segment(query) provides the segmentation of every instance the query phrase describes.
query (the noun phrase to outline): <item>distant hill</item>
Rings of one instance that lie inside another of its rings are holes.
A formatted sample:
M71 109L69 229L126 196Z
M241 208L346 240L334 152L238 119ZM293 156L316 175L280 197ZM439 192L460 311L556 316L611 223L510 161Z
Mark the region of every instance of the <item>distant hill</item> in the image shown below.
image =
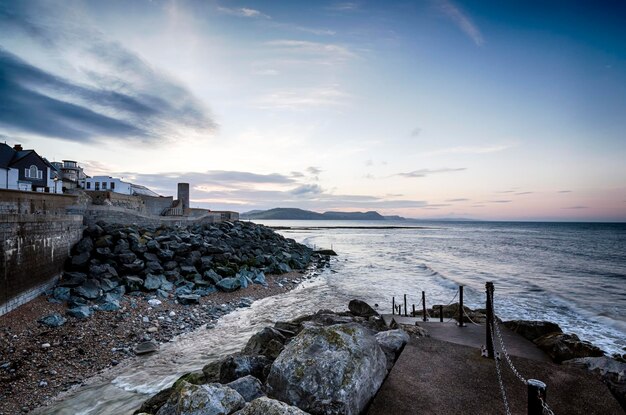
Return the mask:
M374 211L362 212L336 212L332 211L321 213L295 208L276 208L264 211L260 211L256 210L240 214L241 219L278 220L398 220L405 219L398 216L385 217Z

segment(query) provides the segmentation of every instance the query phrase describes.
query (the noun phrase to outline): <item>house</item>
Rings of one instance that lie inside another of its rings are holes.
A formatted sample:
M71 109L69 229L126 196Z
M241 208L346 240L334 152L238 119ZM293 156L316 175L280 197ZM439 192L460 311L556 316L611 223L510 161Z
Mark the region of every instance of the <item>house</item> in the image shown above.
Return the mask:
M64 160L61 162L52 162L51 164L55 167L59 174L59 178L62 184L62 188L64 192L68 190L83 187L84 181L87 177L82 168L76 161L70 160Z
M44 158L39 155L33 150L24 150L20 144L17 144L12 148L5 143L0 143L0 188L5 189L58 193L62 192L57 184L58 180L55 167Z
M138 196L146 196L159 197L159 195L146 187L123 181L121 179L108 176L95 176L84 179L84 190L89 191L109 191L122 194Z

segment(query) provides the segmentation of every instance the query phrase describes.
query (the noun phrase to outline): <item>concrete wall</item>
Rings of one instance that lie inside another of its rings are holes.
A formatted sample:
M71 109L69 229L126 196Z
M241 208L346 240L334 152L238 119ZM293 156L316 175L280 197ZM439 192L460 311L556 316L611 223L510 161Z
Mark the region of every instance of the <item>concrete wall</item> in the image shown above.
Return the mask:
M91 198L94 205L105 205L123 208L139 212L145 212L145 206L144 201L140 197L108 191L88 191L87 193Z
M68 206L76 203L76 196L31 192L12 190L0 189L0 214L65 214Z
M143 195L138 195L143 200L144 204L144 212L148 214L155 215L160 215L166 209L172 207L173 201L173 197L171 196L164 197L164 196L159 197L155 197Z
M0 315L5 313L31 300L51 286L61 274L64 263L68 257L72 246L82 238L83 220L81 215L41 214L0 214Z

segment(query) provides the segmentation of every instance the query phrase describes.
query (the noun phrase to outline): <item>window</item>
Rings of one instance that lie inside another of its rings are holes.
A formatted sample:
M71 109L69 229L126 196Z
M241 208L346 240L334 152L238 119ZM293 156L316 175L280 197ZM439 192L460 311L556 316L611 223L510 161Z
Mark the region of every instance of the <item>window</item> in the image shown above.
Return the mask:
M110 185L110 189L113 190L115 189L115 182L111 182Z
M86 182L86 189L91 189L91 182Z
M94 190L99 191L100 189L100 182L94 182L95 188Z
M43 177L43 172L42 170L38 170L37 166L31 164L30 168L26 168L25 171L25 176L26 178L37 179L41 180Z
M107 182L102 182L102 189L105 190L107 189Z

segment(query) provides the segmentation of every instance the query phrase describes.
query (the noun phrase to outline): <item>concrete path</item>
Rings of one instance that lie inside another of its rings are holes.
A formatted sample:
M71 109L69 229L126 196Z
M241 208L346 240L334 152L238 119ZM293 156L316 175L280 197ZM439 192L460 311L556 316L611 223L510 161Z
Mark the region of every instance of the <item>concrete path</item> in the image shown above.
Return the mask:
M496 374L494 361L480 356L480 351L474 347L443 341L432 337L414 339L407 345L369 408L368 415L455 414L504 414L505 410ZM552 363L513 356L512 360L523 376L544 381L548 386L547 401L555 414L608 415L625 413L606 386L586 371L557 365ZM503 377L512 414L527 414L527 389L501 361Z

